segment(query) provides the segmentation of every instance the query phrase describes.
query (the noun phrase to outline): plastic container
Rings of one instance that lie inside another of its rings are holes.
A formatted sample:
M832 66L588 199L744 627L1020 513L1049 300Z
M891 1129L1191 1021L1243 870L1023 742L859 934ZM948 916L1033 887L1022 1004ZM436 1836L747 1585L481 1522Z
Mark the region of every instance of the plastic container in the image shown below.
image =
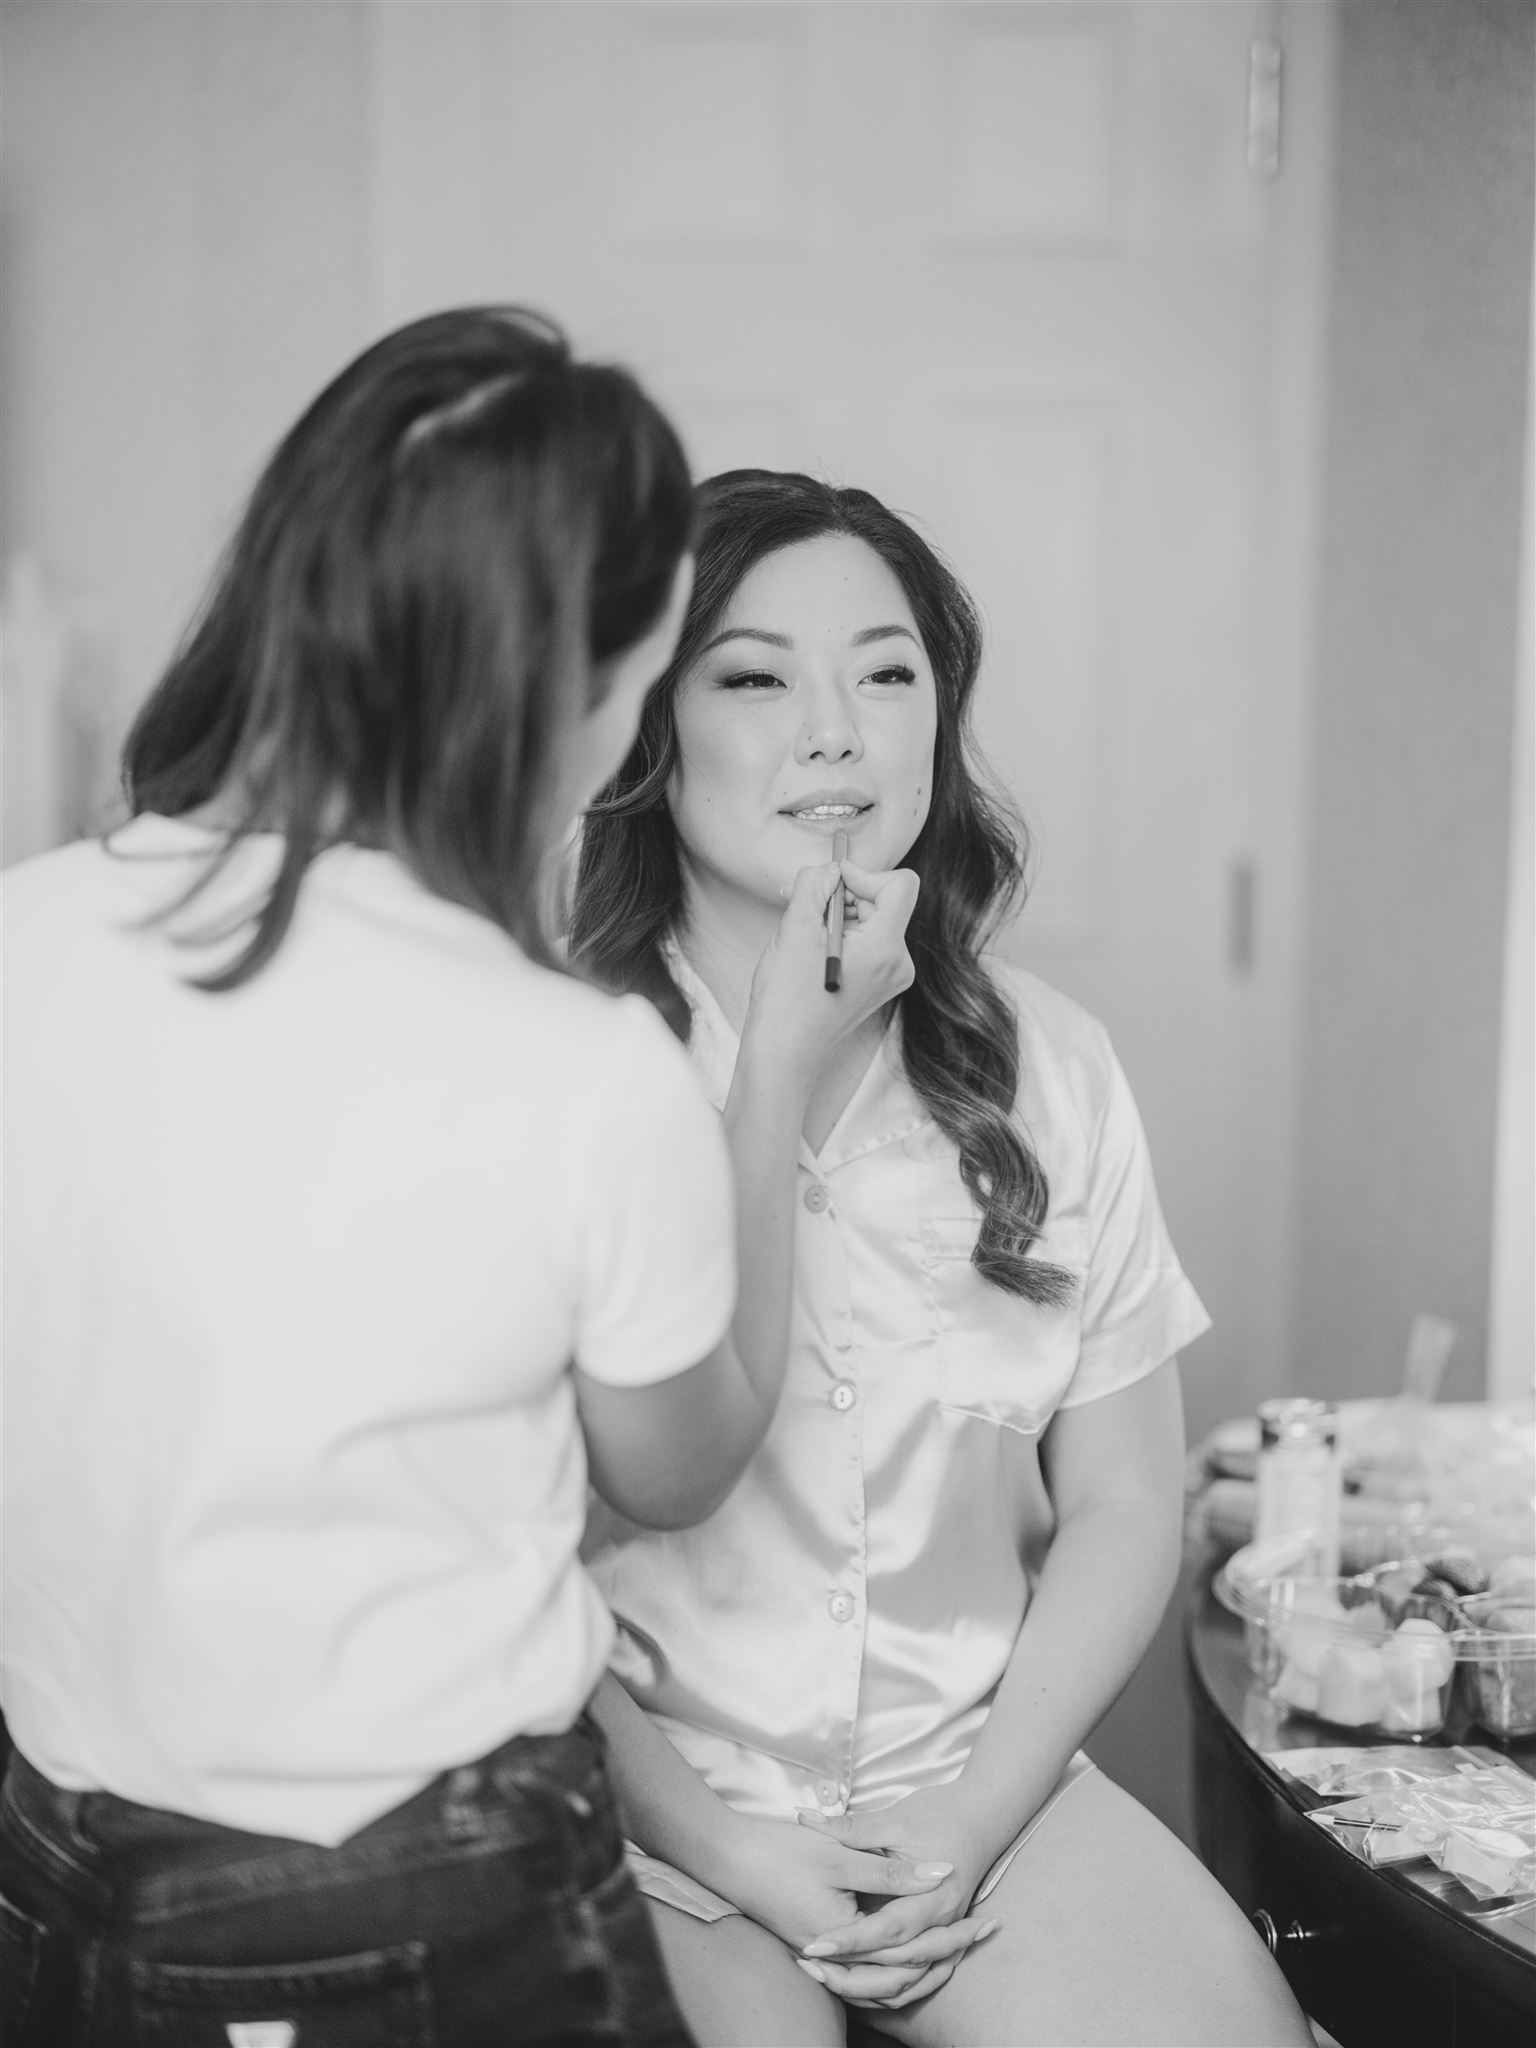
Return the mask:
M1528 1588L1522 1597L1521 1592L1494 1591L1460 1602L1464 1624L1457 1637L1457 1652L1467 1693L1467 1704L1476 1721L1496 1739L1507 1740L1536 1734L1536 1608L1531 1607Z
M1257 1571L1269 1561L1252 1551L1236 1553L1214 1581L1218 1599L1244 1621L1249 1668L1278 1703L1330 1725L1415 1741L1440 1733L1459 1683L1468 1714L1497 1741L1536 1735L1536 1587L1517 1578L1486 1592L1466 1594L1445 1573L1472 1583L1489 1576L1457 1557L1441 1556L1437 1573L1420 1560L1396 1560L1349 1577L1317 1578L1297 1574L1292 1564Z
M1431 1612L1406 1611L1421 1606L1404 1593L1405 1567L1395 1562L1352 1577L1248 1576L1239 1553L1218 1575L1214 1586L1221 1603L1244 1620L1249 1667L1273 1699L1289 1709L1335 1727L1416 1742L1438 1734L1444 1726L1455 1689L1458 1657L1457 1635Z

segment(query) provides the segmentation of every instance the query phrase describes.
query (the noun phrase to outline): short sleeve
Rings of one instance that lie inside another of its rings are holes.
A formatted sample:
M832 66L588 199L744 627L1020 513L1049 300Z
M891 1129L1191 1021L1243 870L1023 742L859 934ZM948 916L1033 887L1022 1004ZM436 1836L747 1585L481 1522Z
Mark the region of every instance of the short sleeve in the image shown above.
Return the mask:
M1179 1264L1160 1209L1146 1139L1130 1089L1117 1060L1110 1053L1107 1090L1092 1138L1086 1189L1089 1256L1085 1277L1078 1363L1060 1406L1073 1407L1117 1391L1148 1375L1211 1326L1210 1319Z
M626 998L616 1005L614 1062L586 1150L580 1199L575 1363L593 1378L619 1387L650 1384L697 1365L722 1340L733 1314L736 1294L734 1184L719 1116L702 1095L687 1055L642 998Z

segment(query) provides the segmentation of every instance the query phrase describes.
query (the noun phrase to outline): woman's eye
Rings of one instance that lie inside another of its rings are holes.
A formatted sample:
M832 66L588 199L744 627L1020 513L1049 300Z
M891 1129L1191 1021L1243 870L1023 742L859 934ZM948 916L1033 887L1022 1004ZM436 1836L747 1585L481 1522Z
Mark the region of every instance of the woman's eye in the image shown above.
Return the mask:
M726 689L739 689L756 690L782 687L781 679L769 672L753 671L727 675L720 678L719 687Z
M875 683L894 685L905 685L915 682L915 672L906 664L893 664L872 672L864 679Z

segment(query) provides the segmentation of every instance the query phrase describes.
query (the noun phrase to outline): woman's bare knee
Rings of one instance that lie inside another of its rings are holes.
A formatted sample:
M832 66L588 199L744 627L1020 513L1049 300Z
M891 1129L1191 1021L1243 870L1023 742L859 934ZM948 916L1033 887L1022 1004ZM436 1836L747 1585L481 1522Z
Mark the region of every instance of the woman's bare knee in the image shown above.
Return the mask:
M1002 1920L998 1933L967 1956L945 1987L887 2029L915 2048L965 2041L967 2048L1016 2048L1049 2043L1054 2048L1167 2044L1180 2048L1309 2048L1311 2033L1281 1974L1232 1900L1173 1835L1111 1782L1094 1772L1070 1789L1026 1844L988 1901L987 1911Z

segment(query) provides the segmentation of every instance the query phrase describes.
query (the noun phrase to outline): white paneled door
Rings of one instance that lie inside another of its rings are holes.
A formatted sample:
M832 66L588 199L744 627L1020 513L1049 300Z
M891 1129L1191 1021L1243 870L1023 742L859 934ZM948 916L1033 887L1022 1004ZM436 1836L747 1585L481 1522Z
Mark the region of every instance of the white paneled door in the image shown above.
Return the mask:
M1254 47L1274 31L1247 0L1141 0L1141 4L630 4L394 5L373 12L372 273L376 325L467 297L521 300L556 313L582 348L630 361L675 413L700 473L738 464L795 467L865 486L915 516L978 596L991 631L980 726L994 769L1020 799L1037 837L1037 883L1005 947L1105 1017L1144 1109L1174 1234L1219 1326L1190 1361L1195 1416L1232 1412L1280 1380L1264 1307L1280 1292L1258 1219L1276 1166L1254 1142L1253 983L1245 933L1234 934L1234 877L1246 889L1254 837L1256 699L1265 668L1258 627L1273 376L1267 302L1277 261L1275 182L1249 168Z

